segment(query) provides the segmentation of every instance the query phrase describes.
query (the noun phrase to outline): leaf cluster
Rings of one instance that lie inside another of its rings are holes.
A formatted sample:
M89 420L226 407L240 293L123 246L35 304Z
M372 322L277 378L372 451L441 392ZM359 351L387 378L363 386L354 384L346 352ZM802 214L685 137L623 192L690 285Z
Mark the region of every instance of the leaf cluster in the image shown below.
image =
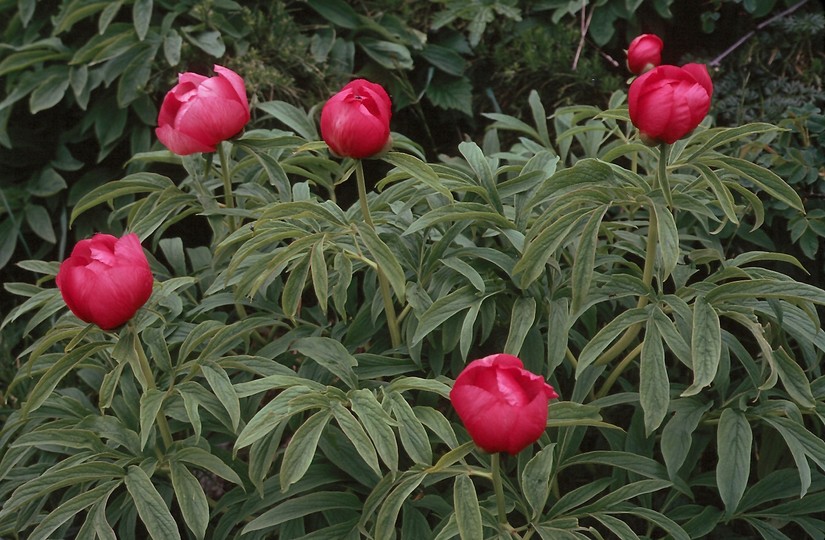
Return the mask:
M822 358L825 340L815 309L825 303L825 292L776 269L801 266L786 253L739 250L721 241L727 225L756 229L765 221L765 199L802 211L797 192L776 174L734 151L744 143L777 134L777 127L762 122L732 128L703 126L670 148L650 148L636 141L621 91L612 96L607 110L577 105L547 111L537 92L530 93L527 120L492 112L484 140L458 144L457 154L429 162L414 142L395 132L395 149L369 164L375 187L351 202L344 194L363 182L361 164L331 158L310 113L283 101L260 103L257 110L285 128L252 130L220 147L217 159L147 151L133 156L135 162L179 165L183 179L139 171L89 191L73 208L71 222L102 205L144 241L157 282L149 303L118 332L103 332L69 315L51 281L58 263L33 260L22 264L43 277L37 284L7 283L5 289L26 299L1 324L23 323L32 340L5 398L11 409L0 436L0 535L24 532L28 537L283 538L517 538L700 537L708 534L821 535L825 470ZM490 457L476 448L449 407L449 388L466 361L495 351L519 355L530 370L548 378L563 398L550 405L547 430L535 446L502 463L508 524L500 523L490 482ZM194 245L174 233L176 223L195 218L209 236L206 245Z

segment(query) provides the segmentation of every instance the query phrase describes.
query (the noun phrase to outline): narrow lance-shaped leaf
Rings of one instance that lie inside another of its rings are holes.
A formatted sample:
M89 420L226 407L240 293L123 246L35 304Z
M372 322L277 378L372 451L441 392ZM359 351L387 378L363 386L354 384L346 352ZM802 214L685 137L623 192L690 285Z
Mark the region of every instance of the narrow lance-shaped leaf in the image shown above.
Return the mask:
M289 499L268 510L247 524L242 531L241 535L254 531L270 528L291 520L297 519L313 513L332 512L339 509L350 512L360 509L360 501L353 493L344 491L320 491ZM273 538L278 536L267 535L266 538Z
M46 540L53 537L52 533L65 523L76 516L79 512L92 505L106 500L111 492L122 483L118 480L101 484L89 490L86 490L68 500L63 502L54 510L48 514L26 538L29 540Z
M534 298L530 297L518 297L514 303L510 321L508 337L504 347L504 353L518 356L523 344L525 337L535 321L536 309L536 302Z
M409 154L398 152L389 152L382 158L413 178L424 183L432 189L445 197L452 203L454 197L447 187L443 184L438 176L429 164Z
M539 451L525 466L521 476L521 480L522 490L533 512L532 517L535 519L542 515L549 493L551 475L553 471L555 442Z
M412 339L411 345L415 345L436 328L452 316L461 311L468 308L475 303L478 299L477 295L470 286L464 286L436 300L424 313L419 316L419 324Z
M399 302L404 302L406 287L406 279L404 270L400 263L387 245L372 228L363 223L357 223L356 226L360 237L374 258L376 263L387 278Z
M718 461L716 471L717 486L728 516L732 515L735 511L747 486L751 463L752 437L751 427L743 413L735 409L727 408L722 413L720 417L717 432Z
M296 430L285 451L280 471L280 485L282 490L286 490L291 485L301 479L308 469L315 455L319 439L324 429L332 416L331 411L329 409L319 411L309 418Z
M640 402L644 413L645 430L648 436L659 427L667 412L670 400L670 385L665 364L664 347L656 325L652 321L647 325L641 353L639 381Z
M583 228L575 255L572 274L572 301L571 311L576 313L584 303L589 293L594 270L600 225L609 206L605 205L600 208L595 209L591 214L590 218Z
M185 466L173 460L170 465L172 483L176 498L185 522L189 528L199 540L204 538L209 521L209 508L207 498L199 481Z
M455 514L461 540L475 540L483 538L483 531L480 507L475 488L470 477L466 474L461 474L455 477L453 499L453 505L455 509Z
M580 376L584 369L596 361L598 357L619 334L629 327L644 322L649 316L649 310L644 308L633 308L623 312L602 328L599 331L585 346L580 353L576 370L576 377Z
M660 279L665 280L672 273L678 262L680 254L679 237L679 232L672 214L668 207L654 203L653 210L656 214L657 220L657 224L658 248L662 266Z
M682 396L691 396L697 394L704 388L711 384L717 372L721 355L722 339L721 328L719 318L713 306L709 304L704 296L698 296L693 307L693 314L691 348L691 356L694 376L694 380L690 387L683 392Z
M125 485L133 501L141 520L144 524L149 535L154 540L181 540L177 525L163 499L153 484L149 476L139 466L131 465L125 478Z
M532 239L527 242L521 257L514 267L512 272L517 285L524 290L545 272L545 266L553 255L557 248L565 241L572 230L588 217L587 213L568 212L540 230ZM535 231L530 231L531 236Z
M706 161L707 165L720 167L730 172L738 175L752 182L776 199L785 203L797 210L804 212L804 205L797 191L790 186L780 177L773 172L761 166L741 158L725 156L720 156L715 159Z
M200 367L215 395L227 411L231 420L233 430L237 430L240 420L240 403L237 395L232 385L231 380L225 370L218 365L213 363L205 363Z
M324 255L324 241L322 239L313 246L310 257L310 265L313 288L322 313L327 311L329 292L329 286L328 269Z
M357 378L352 368L357 366L357 359L338 341L325 337L306 337L295 341L292 348L302 354L310 358L338 377L351 388L357 387Z
M301 300L310 268L310 254L308 253L301 258L292 268L284 286L281 301L281 306L285 315L292 319L295 318L301 305Z
M672 479L676 479L679 471L689 453L692 442L692 436L704 415L713 405L712 400L704 404L697 398L673 400L673 408L677 410L663 429L660 445L663 457L667 468L668 476Z
M398 469L398 450L394 432L390 426L395 425L394 421L384 410L372 392L366 389L359 389L350 393L351 406L352 410L356 414L372 440L380 457L393 472Z
M473 303L467 311L461 327L459 343L459 347L462 359L466 360L470 349L475 344L475 327L478 316L483 304L483 298Z
M165 395L165 393L155 389L147 389L140 398L140 445L141 451L144 447L154 429L157 420L157 416L161 409Z
M774 354L775 364L780 380L791 398L802 407L813 409L816 405L809 380L801 366L781 347Z
M503 208L496 184L494 175L489 163L483 153L480 147L474 142L463 142L459 144L459 152L463 155L478 178L482 187L486 190L488 203L500 214L503 214Z
M364 429L351 412L338 402L332 406L332 411L336 421L346 437L350 440L360 456L375 473L380 476L381 472L375 447Z
M398 422L399 437L405 450L414 462L430 465L433 458L431 445L427 434L422 423L416 416L411 406L400 393L395 392L388 395L392 412Z
M374 538L392 538L399 512L403 504L414 490L419 486L426 476L424 473L407 473L408 475L402 477L395 487L384 499L376 519Z

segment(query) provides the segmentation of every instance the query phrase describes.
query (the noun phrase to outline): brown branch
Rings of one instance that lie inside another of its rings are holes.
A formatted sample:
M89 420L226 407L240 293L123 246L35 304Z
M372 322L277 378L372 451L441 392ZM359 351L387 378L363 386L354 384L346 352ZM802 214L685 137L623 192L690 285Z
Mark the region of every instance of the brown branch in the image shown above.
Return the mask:
M801 0L801 1L767 20L757 25L755 29L748 32L714 59L710 61L708 65L711 67L715 67L719 65L724 58L730 54L744 43L755 35L757 31L761 30L776 21L794 12L808 2L808 0Z

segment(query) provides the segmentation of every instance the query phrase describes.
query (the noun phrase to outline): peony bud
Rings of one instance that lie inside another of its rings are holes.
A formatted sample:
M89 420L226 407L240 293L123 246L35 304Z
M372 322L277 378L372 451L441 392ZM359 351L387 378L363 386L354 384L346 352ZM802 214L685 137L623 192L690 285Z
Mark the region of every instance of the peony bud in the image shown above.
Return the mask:
M521 359L507 354L495 354L469 363L459 375L450 393L451 402L475 443L486 452L507 452L513 456L537 440L546 429L549 400L560 397L543 378L524 369Z
M713 87L706 66L701 64L688 64L682 67L663 65L653 69L635 79L630 86L628 96L629 113L632 122L638 128L645 142L655 144L661 142L671 144L694 130L709 112Z
M70 256L61 263L56 279L56 283L69 309L80 319L88 323L93 323L105 330L116 328L132 318L138 309L144 305L151 295L153 283L153 276L137 235L132 233L119 238L106 234L97 234L76 244Z
M321 135L333 153L341 157L366 158L385 151L391 146L390 129L391 109L392 105L389 97L382 86L362 79L349 82L343 89L328 100L322 109L320 121Z
M250 119L249 107L243 78L231 70L215 64L216 77L206 77L195 73L187 72L179 75L179 83L166 94L160 109L156 134L158 138L169 150L179 155L186 155L198 152L214 152L218 143L232 137L240 132Z
M657 36L653 34L643 34L636 37L630 44L627 51L627 68L633 73L639 75L648 71L658 66L661 62L661 53L663 46L662 40Z

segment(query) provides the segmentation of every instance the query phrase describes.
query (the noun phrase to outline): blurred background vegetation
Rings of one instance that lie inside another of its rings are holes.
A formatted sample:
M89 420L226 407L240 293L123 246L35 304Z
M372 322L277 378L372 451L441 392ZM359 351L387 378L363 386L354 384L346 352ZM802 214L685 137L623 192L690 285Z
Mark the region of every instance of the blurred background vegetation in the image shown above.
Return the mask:
M606 107L610 94L625 87L624 47L638 33L655 33L663 38L665 63L709 62L715 87L712 115L718 126L757 120L776 123L788 129L771 141L764 162L799 191L808 211L804 217L776 204L767 208L767 227L754 234L745 227L721 231L723 241L791 253L802 260L810 274L802 279L823 286L825 222L825 88L825 18L820 1L774 0L595 0L441 0L421 3L402 0L308 0L287 2L214 0L0 0L0 15L6 22L0 45L0 269L3 283L37 279L19 263L29 259L61 260L77 240L96 231L118 232L123 227L102 210L84 213L69 230L67 220L73 206L89 190L145 166L129 159L137 153L162 150L153 133L160 101L181 71L208 73L216 62L244 76L253 106L253 127L266 127L255 116L255 103L278 99L310 112L353 77L364 77L385 85L394 103L393 129L418 143L429 159L455 154L458 142L481 139L489 122L480 113L497 112L528 118L527 96L534 88L547 108L578 103ZM22 342L22 320L0 327L0 380L10 380ZM0 292L0 313L6 314L18 299Z

